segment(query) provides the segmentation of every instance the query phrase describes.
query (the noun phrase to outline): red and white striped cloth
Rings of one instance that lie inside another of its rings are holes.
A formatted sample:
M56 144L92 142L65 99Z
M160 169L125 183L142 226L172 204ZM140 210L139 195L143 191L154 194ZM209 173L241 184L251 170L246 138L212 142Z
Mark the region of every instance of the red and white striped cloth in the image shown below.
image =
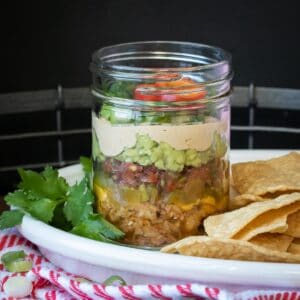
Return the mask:
M214 287L196 283L178 284L174 285L156 284L135 285L121 286L105 286L99 283L89 281L87 282L80 282L75 279L79 277L77 275L68 273L61 269L56 267L40 254L36 246L24 238L15 229L0 231L0 255L9 251L14 251L23 250L33 262L33 267L29 272L21 273L10 273L5 270L2 264L0 264L0 280L1 286L0 295L0 299L15 300L5 295L3 286L10 277L17 276L23 276L28 278L33 284L33 289L31 295L27 299L65 300L76 299L90 300L97 299L104 299L108 300L119 299L135 300L142 299L161 299L165 300L178 299L191 299L236 300L300 300L300 290L277 290L273 289L255 290L247 290L236 292L229 289Z

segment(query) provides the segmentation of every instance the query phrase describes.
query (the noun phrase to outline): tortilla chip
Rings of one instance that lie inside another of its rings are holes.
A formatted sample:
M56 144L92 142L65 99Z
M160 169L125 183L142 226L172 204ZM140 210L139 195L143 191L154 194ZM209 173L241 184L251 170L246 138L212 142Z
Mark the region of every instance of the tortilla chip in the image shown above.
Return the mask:
M269 232L284 232L287 228L287 216L292 213L300 209L300 193L291 193L293 194L282 195L274 199L253 203L239 209L221 214L209 217L204 220L204 227L207 234L212 237L219 238L233 238L247 240L260 233Z
M230 198L234 198L240 194L237 192L232 184L232 180L231 182L230 189L230 193L229 194Z
M179 253L185 255L195 256L208 258L229 259L252 261L275 262L300 263L300 255L272 250L256 245L246 241L227 239L220 239L203 236L192 236L179 241L170 245L166 246L161 249L162 252L171 253Z
M297 244L299 244L300 246L300 238L294 238L292 242L292 243Z
M273 250L277 251L286 252L289 247L293 239L293 238L287 235L274 233L264 233L256 236L249 240L249 242L250 242L258 246L259 246Z
M295 254L299 254L300 256L300 239L298 238L294 238L292 242L287 250L290 253Z
M284 233L288 229L287 220L288 215L291 214L300 209L300 202L298 202L288 205L279 209L273 209L269 211L262 214L248 224L235 235L231 238L244 240L248 240L257 235L261 233L271 232L272 233Z
M228 205L229 210L232 210L240 208L245 206L249 204L250 203L255 202L269 200L261 197L249 194L241 194L243 195L238 195L232 198L230 198L229 203L229 207Z
M268 197L271 194L279 194L300 191L300 153L294 152L289 153L289 154L276 158L268 160L233 164L232 167L232 175L235 189L241 194L249 194Z
M286 234L293 237L298 238L300 238L300 211L298 211L294 213L290 215L289 215L287 220L288 228L285 233Z

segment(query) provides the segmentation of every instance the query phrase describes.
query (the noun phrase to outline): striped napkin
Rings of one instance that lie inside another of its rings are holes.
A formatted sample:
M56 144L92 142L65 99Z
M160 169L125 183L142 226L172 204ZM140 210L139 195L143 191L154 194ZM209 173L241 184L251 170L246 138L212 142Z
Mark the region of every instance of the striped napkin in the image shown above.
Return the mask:
M260 289L246 289L235 291L229 287L215 287L197 283L177 284L172 285L168 284L152 284L138 285L116 286L106 286L100 283L84 280L75 274L71 274L51 264L46 258L41 255L36 246L21 236L19 232L15 229L0 231L0 255L10 251L16 251L23 250L29 259L33 262L33 266L30 271L22 273L11 273L7 272L2 264L0 264L0 299L14 300L15 299L35 299L58 300L83 299L83 300L102 299L110 300L117 299L137 300L140 299L162 299L166 300L177 299L203 299L228 300L232 299L237 300L269 300L300 300L300 289L296 290ZM24 284L23 288L17 288L17 282ZM12 290L16 290L14 295Z

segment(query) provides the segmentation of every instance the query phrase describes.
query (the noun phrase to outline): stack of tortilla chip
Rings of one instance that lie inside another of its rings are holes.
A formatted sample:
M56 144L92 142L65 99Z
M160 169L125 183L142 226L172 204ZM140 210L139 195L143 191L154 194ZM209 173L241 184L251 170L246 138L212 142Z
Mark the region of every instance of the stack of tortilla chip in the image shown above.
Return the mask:
M279 262L300 263L300 154L293 152L282 157L269 160L236 164L232 166L232 174L236 190L241 194L238 199L243 199L243 207L221 214L209 217L204 220L204 229L208 236L194 236L186 238L161 249L163 252L214 258L258 261Z
M238 208L244 206L249 203L257 201L263 201L267 199L274 198L279 195L293 192L300 191L300 153L292 152L286 155L268 160L233 164L231 168L232 172L232 187L240 194L231 199L229 208L232 209Z

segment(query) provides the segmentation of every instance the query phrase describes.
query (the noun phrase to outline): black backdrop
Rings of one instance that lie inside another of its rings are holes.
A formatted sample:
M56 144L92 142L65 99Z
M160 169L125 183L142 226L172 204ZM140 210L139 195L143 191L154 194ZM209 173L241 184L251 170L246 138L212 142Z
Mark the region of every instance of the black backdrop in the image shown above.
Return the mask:
M205 43L222 47L233 53L234 85L248 85L251 81L260 86L300 88L299 71L299 28L299 11L296 5L297 1L262 1L162 0L140 0L32 1L11 1L3 0L0 9L0 57L1 61L0 84L0 93L45 89L55 89L59 83L64 87L89 86L91 78L88 68L92 52L100 47L112 44L132 41L153 40L179 40ZM0 141L0 167L37 163L45 163L57 161L57 142L54 138L42 139ZM51 112L33 114L0 115L0 135L41 130L56 130L55 113ZM300 127L299 111L277 111L261 110L256 113L257 124ZM254 148L299 148L299 140L297 135L256 133ZM63 137L65 159L77 160L80 155L90 155L90 136ZM90 110L74 112L63 111L63 129L90 127ZM0 196L10 190L19 179L14 169L8 172L0 172ZM248 148L247 134L233 133L230 144L234 148ZM232 111L232 124L248 124L248 113L241 108Z
M181 40L206 43L223 47L232 53L235 73L234 85L247 85L250 81L260 86L270 86L300 88L299 71L299 11L296 5L297 1L253 1L151 0L125 0L71 1L62 0L60 1L6 1L2 4L0 21L1 41L1 76L0 93L51 88L55 88L59 83L66 87L85 86L90 84L90 76L88 68L91 54L96 48L116 43L145 40Z

